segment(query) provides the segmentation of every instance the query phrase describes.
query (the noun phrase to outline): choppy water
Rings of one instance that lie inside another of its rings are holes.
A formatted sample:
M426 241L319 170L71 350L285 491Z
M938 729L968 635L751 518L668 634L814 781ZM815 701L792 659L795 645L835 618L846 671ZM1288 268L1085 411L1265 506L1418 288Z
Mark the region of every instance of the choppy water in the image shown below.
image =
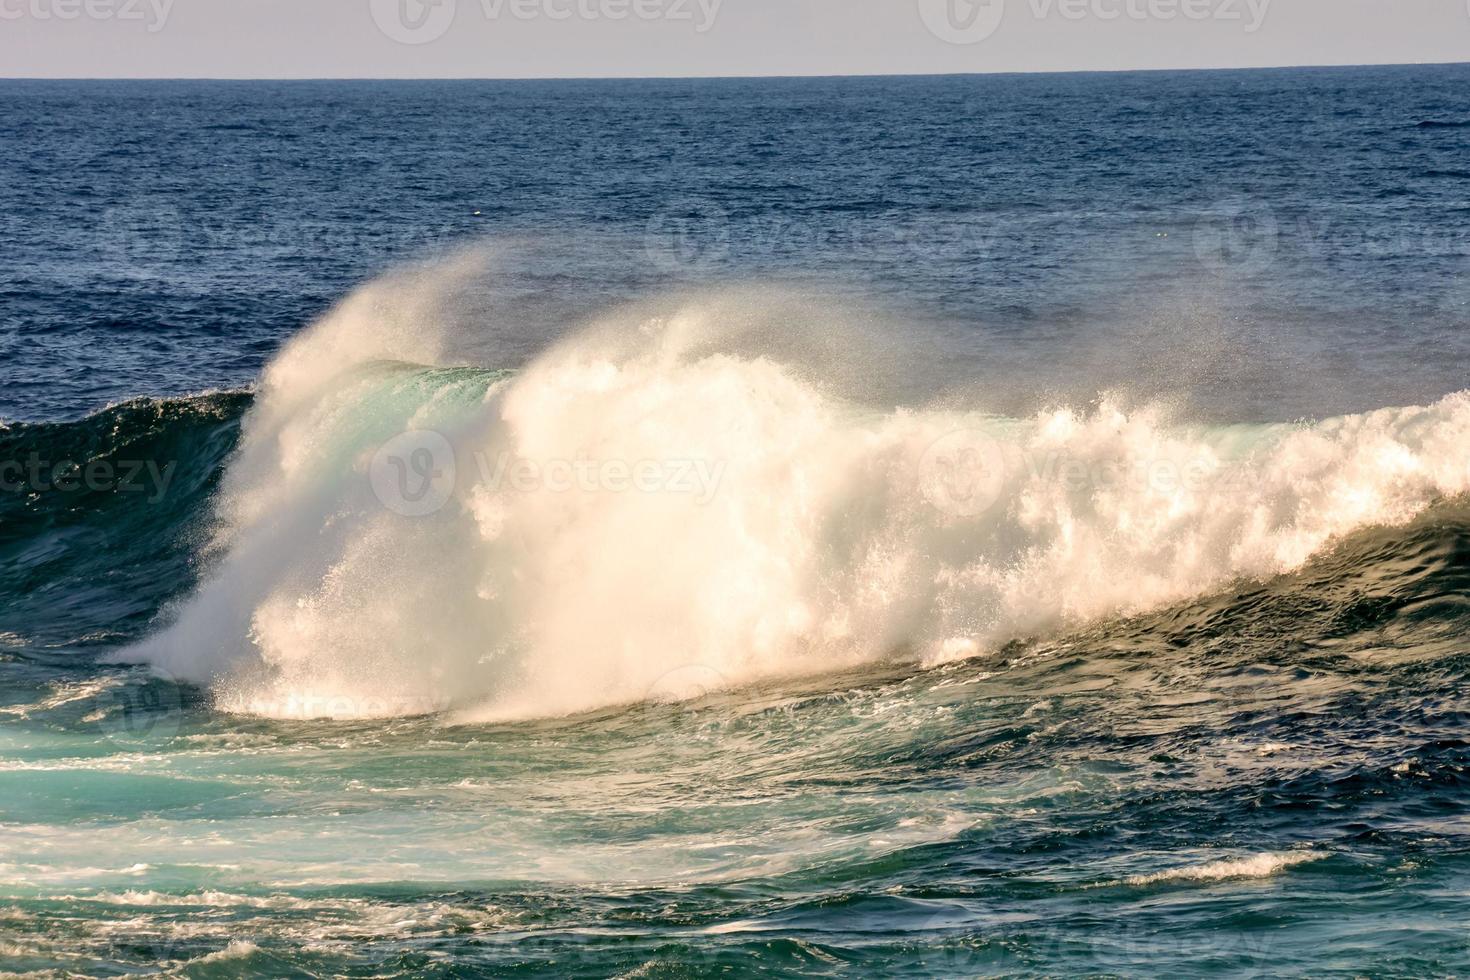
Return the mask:
M0 83L7 154L0 158L0 338L0 825L0 970L44 975L329 976L1445 976L1468 970L1465 714L1470 396L1464 396L1470 68L1438 68L1011 78L599 83Z

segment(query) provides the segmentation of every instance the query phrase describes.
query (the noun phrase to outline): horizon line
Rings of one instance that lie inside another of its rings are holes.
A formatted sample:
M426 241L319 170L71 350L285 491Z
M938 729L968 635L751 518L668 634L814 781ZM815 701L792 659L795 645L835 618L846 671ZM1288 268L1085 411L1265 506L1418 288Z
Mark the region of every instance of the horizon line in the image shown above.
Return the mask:
M134 75L69 76L30 75L0 76L2 82L576 82L599 81L732 81L761 80L1004 77L1061 75L1102 75L1155 73L1303 71L1360 68L1407 68L1470 66L1470 61L1425 61L1421 62L1320 63L1247 66L1207 66L1065 69L958 72L882 72L854 73L662 75L603 75L489 76L463 75L441 76L313 76L309 75L249 76L156 76Z

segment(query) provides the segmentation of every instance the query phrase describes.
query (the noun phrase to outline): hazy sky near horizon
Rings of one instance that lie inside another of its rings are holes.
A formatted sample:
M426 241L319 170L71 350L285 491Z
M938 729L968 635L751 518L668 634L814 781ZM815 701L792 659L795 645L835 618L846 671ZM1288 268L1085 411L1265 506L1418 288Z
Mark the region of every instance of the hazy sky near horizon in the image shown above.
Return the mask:
M934 73L1393 63L1470 61L1470 0L775 0L0 0L0 77L566 77Z

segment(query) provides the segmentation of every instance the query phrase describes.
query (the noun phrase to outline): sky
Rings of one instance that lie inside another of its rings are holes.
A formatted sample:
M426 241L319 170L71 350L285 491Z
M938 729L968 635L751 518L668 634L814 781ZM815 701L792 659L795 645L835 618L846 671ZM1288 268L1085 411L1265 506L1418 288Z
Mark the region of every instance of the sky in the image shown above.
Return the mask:
M226 78L425 77L567 77L901 74L1445 62L1470 61L1470 0L0 0L0 77L222 77Z

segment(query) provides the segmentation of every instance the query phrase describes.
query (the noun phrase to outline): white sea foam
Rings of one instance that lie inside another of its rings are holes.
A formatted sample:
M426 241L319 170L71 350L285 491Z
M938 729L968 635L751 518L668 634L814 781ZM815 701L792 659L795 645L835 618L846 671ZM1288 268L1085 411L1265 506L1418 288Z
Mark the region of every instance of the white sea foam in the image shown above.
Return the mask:
M386 716L446 711L462 721L553 715L668 695L665 677L700 677L694 693L776 675L822 672L896 656L931 663L988 654L1009 639L1157 607L1206 592L1239 577L1287 573L1353 529L1404 522L1470 485L1470 394L1305 425L1214 427L1178 424L1166 409L1117 397L1007 420L968 406L874 408L828 377L834 313L818 310L823 357L802 356L800 306L771 310L746 294L723 294L612 314L540 352L514 375L423 368L423 364L503 366L497 359L530 343L453 312L465 271L454 264L437 274L367 287L289 345L267 371L220 497L214 573L153 638L123 655L214 687L222 708L278 716ZM443 498L422 512L390 499L412 460L428 460ZM671 487L672 463L715 481ZM628 475L642 462L664 467L641 486ZM405 447L386 467L382 446Z
M10 715L21 718L28 718L34 713L50 711L72 704L98 698L108 692L120 688L124 682L122 678L114 676L106 676L83 681L69 682L55 682L50 685L50 693L34 702L0 708L0 715Z
M151 890L127 890L120 892L100 891L92 894L59 896L54 900L79 901L134 907L168 906L173 907L206 907L210 908L243 907L270 909L312 909L332 904L284 895L248 895L212 890L181 894L163 893Z
M1327 857L1324 853L1312 851L1262 853L1234 859L1223 859L1203 864L1172 869L1145 875L1132 876L1125 880L1129 885L1142 886L1171 881L1196 881L1209 882L1231 879L1269 877L1287 868Z
M247 941L234 940L230 942L224 949L211 953L192 961L190 965L216 964L249 957L261 951L259 946Z

